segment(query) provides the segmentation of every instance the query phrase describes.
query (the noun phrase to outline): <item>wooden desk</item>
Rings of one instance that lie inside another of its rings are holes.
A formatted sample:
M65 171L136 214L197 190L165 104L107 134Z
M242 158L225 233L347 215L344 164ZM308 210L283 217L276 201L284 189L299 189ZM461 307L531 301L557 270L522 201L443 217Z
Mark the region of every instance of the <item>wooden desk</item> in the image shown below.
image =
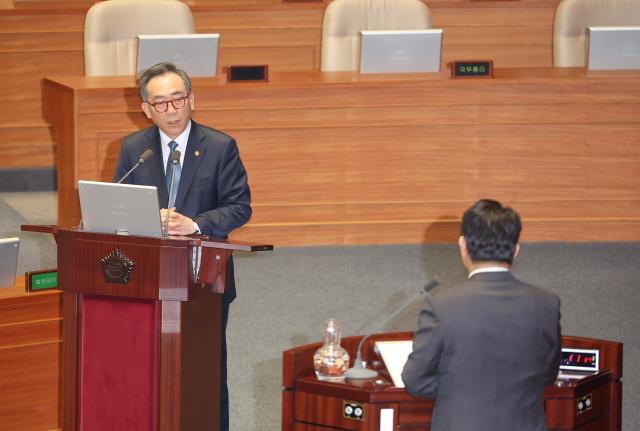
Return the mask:
M223 77L216 80L194 80L195 120L226 131L236 138L248 170L255 214L249 224L236 232L233 238L263 243L269 238L278 245L444 242L456 240L460 213L478 198L493 197L514 206L524 217L523 240L549 241L640 240L640 111L640 72L587 75L584 69L496 69L496 79L450 80L444 75L391 75L364 76L348 73L293 72L272 73L269 83L226 84ZM133 78L64 77L44 80L45 118L52 123L57 150L60 225L72 225L79 221L76 182L80 179L111 181L122 136L149 125L141 110Z
M413 397L403 389L394 387L380 356L374 352L375 340L408 340L414 336L411 332L376 334L365 342L363 348L363 359L368 362L369 367L380 373L376 379L338 383L320 381L314 376L312 356L322 343L316 343L298 347L283 352L283 394L282 431L327 431L331 430L376 431L383 429L380 424L382 410L393 418L394 430L429 431L433 406L432 399ZM600 372L589 377L559 386L546 387L543 395L545 407L547 426L551 431L621 431L622 380L622 343L578 337L563 336L562 341L564 347L595 349L600 351ZM342 340L341 345L354 357L361 337L349 337ZM358 419L343 414L347 403L361 408L363 413ZM579 401L588 399L590 404L578 407Z
M38 431L59 429L59 360L61 341L61 292L56 290L28 293L24 292L24 277L19 277L14 288L0 288L0 429L5 430Z

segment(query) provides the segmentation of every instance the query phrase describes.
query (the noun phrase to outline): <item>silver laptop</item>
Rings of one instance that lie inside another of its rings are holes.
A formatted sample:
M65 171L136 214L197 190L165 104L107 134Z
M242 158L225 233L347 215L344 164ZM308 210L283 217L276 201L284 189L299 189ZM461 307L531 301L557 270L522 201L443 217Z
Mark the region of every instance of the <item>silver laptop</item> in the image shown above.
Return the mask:
M215 77L217 70L218 49L220 34L175 34L173 35L138 35L137 74L154 65L161 62L172 62L179 68L185 70L190 77Z
M381 31L361 31L360 73L398 73L421 72L439 72L441 60L442 29L431 29L427 30Z
M78 186L83 227L85 231L93 232L123 234L156 237L162 237L159 205L156 186L144 186L79 180Z
M16 237L0 239L0 287L14 287L17 268L19 245L20 240Z
M640 69L640 27L588 27L588 59L587 66L589 70L617 70Z

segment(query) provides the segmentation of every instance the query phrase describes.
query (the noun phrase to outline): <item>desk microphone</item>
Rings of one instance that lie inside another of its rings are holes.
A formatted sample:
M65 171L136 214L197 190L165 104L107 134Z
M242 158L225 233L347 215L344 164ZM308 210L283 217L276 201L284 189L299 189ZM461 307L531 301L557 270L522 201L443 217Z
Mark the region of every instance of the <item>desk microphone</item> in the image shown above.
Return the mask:
M153 155L153 150L149 149L148 147L141 155L137 163L118 181L117 180L117 184L121 183L136 169Z
M167 212L165 222L165 235L168 235L169 214L171 202L171 197L173 193L174 185L174 180L176 168L177 165L180 161L181 154L179 150L175 150L170 154L171 166L171 173L170 182L169 197L167 205Z
M390 315L379 324L371 331L362 338L358 346L356 356L353 367L348 369L345 374L347 379L368 379L377 376L377 372L366 367L362 360L361 351L365 341L378 329L385 325L410 305L422 295L430 291L439 285L439 283L434 277L415 294Z

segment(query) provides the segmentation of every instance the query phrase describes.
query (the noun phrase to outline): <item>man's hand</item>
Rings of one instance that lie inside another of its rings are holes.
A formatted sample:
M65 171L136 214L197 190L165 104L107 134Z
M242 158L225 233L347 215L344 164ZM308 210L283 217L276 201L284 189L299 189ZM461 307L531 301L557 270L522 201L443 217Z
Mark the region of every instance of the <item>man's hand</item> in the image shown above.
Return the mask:
M161 221L163 226L165 226L167 214L169 218L168 227L168 235L189 235L196 232L195 224L193 220L177 212L176 211L175 206L168 211L165 209L160 209Z

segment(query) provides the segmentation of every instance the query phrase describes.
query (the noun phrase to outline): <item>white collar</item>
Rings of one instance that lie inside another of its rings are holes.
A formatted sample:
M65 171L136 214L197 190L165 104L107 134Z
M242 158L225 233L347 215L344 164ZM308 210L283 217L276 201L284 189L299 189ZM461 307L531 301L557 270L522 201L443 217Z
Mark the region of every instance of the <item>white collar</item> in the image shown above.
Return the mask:
M496 266L489 266L491 267L486 267L478 268L469 273L468 278L470 278L477 274L481 273L498 272L508 272L511 270L508 268Z
M178 144L176 148L181 153L180 164L183 165L184 163L184 159L187 147L188 140L192 124L191 120L189 120L188 124L184 131L178 136L174 140L167 135L161 130L159 130L160 134L161 146L163 158L163 166L166 166L167 160L169 157L169 148L168 146L169 142L174 141Z

